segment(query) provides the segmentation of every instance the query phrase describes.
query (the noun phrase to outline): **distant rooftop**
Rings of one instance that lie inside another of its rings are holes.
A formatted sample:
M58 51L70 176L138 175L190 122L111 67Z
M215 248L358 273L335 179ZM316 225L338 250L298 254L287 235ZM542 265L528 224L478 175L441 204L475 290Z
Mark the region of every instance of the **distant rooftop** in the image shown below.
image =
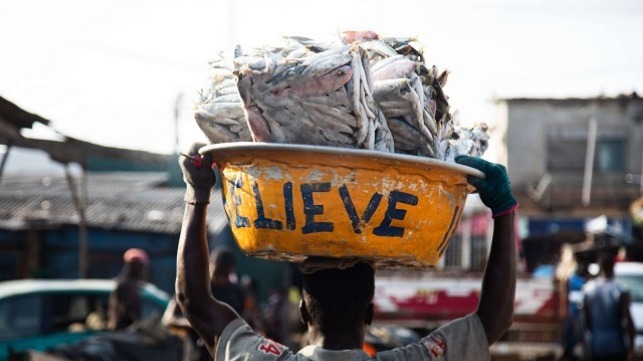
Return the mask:
M0 156L4 156L7 150L10 150L0 180L0 185L3 178L9 176L56 176L63 177L65 174L65 169L66 165L50 158L47 152L43 150L19 147L13 147L9 149L6 146L0 145ZM75 175L81 173L80 165L71 162L70 167L70 172Z
M639 100L643 100L636 92L633 92L629 94L620 94L616 96L611 97L600 95L593 97L562 97L558 98L550 97L530 97L496 98L493 101L497 103L499 102L532 101L573 101L575 102L580 101L584 102L591 101L614 101L633 100L637 101Z
M95 228L142 232L178 234L180 231L184 207L184 188L166 187L167 174L162 172L127 172L93 173L87 173L86 186L79 184L79 178L75 177L75 184L78 188L87 190L85 205L85 217L88 228ZM4 175L0 189L0 229L13 230L31 229L40 227L46 228L78 224L79 219L65 176L18 176ZM219 192L214 190L208 213L209 228L213 233L224 227L227 222Z
M166 170L168 162L172 156L168 154L159 154L136 150L109 147L87 142L56 132L53 128L49 129L57 139L45 139L31 138L28 131L36 125L47 127L52 124L49 120L32 113L28 112L10 101L0 96L0 144L5 144L8 148L15 147L38 149L47 153L50 158L63 164L77 163L85 169L105 171L111 170L156 171Z

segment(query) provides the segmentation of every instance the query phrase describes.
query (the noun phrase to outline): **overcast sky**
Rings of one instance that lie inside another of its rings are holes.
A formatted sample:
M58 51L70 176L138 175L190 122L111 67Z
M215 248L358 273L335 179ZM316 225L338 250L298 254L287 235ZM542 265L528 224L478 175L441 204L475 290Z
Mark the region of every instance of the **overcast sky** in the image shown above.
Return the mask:
M273 42L281 35L299 35L328 40L342 30L371 29L385 36L418 36L425 49L427 63L452 70L446 92L464 122L485 121L493 125L493 97L521 97L614 96L620 93L643 92L643 2L634 0L594 1L478 1L372 0L366 1L332 0L317 1L291 0L152 1L120 0L70 1L22 0L3 2L0 6L0 32L2 36L0 58L0 95L29 111L51 120L55 129L64 134L102 145L169 153L174 150L174 117L178 97L180 147L204 138L191 116L192 98L207 79L207 61L220 50L230 51L235 44L256 45ZM45 133L36 128L35 135L41 136Z

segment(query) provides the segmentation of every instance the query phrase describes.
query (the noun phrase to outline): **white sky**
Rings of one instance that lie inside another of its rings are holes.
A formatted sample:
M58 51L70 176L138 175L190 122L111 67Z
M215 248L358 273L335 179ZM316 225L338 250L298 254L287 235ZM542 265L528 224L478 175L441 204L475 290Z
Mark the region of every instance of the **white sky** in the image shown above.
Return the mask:
M191 103L196 92L206 81L209 59L220 50L231 51L235 44L254 45L273 42L279 35L300 35L331 40L339 30L371 29L385 36L418 36L424 45L427 62L452 71L446 91L454 108L459 108L462 122L493 121L493 97L549 97L613 95L635 91L643 94L643 2L637 0L589 1L468 1L380 0L362 1L340 0L309 1L301 0L180 0L116 0L74 1L23 0L3 2L0 7L0 95L28 110L51 120L55 129L67 135L102 145L169 153L174 150L174 122L175 100L183 93L179 121L179 137L182 148L195 140L204 140L191 115Z

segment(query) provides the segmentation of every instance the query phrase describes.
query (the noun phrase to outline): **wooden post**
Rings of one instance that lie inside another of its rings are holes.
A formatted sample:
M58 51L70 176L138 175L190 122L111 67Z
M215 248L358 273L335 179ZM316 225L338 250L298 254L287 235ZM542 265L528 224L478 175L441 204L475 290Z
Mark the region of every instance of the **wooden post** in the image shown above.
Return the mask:
M26 273L21 276L27 278L32 278L36 272L40 270L41 264L40 265L42 242L42 232L38 229L28 229L26 233L27 248L25 252L27 256L26 263Z
M69 170L69 166L68 162L65 166L65 174L73 203L79 216L79 220L78 224L79 230L79 261L78 266L79 278L86 278L88 273L88 252L87 229L84 206L79 196L77 187Z
M582 193L582 202L583 206L589 206L591 199L591 195L593 171L595 151L597 129L596 108L596 104L592 103L592 113L590 117L587 142L587 146Z
M6 148L1 160L0 165L0 180L1 180L4 170L11 148L13 144L14 143L10 141L7 145L6 143Z

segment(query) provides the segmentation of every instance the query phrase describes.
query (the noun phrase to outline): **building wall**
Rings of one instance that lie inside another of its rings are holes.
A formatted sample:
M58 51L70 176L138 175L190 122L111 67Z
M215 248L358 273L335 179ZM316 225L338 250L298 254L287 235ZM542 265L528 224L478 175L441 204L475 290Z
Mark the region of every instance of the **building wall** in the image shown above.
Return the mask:
M496 104L495 117L495 121L490 131L489 147L484 156L491 161L505 165L509 164L508 163L507 135L508 119L508 104L505 102L500 102Z
M29 230L0 230L0 281L24 278L66 279L76 279L79 274L79 229L75 226L61 226ZM108 279L116 277L123 267L123 253L128 249L134 247L144 249L150 257L150 264L146 279L169 294L174 294L176 274L176 261L179 235L159 233L90 228L88 232L88 278ZM210 251L218 245L226 245L233 251L237 262L236 272L239 277L248 276L254 279L260 301L264 302L276 291L284 292L293 280L293 271L290 263L265 260L247 256L239 248L229 232L229 228L223 228L220 234L209 233Z
M170 294L174 293L176 261L176 251L178 243L178 235L130 232L98 229L89 229L88 234L88 278L112 278L118 275L123 265L122 255L127 249L135 247L143 249L150 255L150 264L148 277L149 281ZM48 230L43 237L43 262L40 274L46 278L62 278L73 279L78 277L78 230L75 226Z
M21 271L22 267L22 256L25 246L23 241L25 233L20 231L15 232L4 230L0 230L0 281L4 281L18 278L22 276Z
M498 103L499 111L497 126L501 131L506 126L506 164L509 170L513 187L517 194L524 196L529 185L535 187L546 173L552 176L550 191L559 191L554 199L550 199L555 208L557 201L562 201L566 196L566 207L580 202L584 175L584 165L587 146L587 138L590 121L594 116L597 126L597 147L595 151L594 171L592 177L592 198L598 203L602 197L605 206L609 201L626 202L638 190L640 185L624 183L625 173L642 174L643 132L643 98L611 99L515 99L505 100ZM602 147L607 147L604 142L617 139L625 139L626 145L624 152L625 169L612 171L600 171L599 165ZM502 144L496 144L495 154L503 155ZM494 133L494 138L501 135Z

